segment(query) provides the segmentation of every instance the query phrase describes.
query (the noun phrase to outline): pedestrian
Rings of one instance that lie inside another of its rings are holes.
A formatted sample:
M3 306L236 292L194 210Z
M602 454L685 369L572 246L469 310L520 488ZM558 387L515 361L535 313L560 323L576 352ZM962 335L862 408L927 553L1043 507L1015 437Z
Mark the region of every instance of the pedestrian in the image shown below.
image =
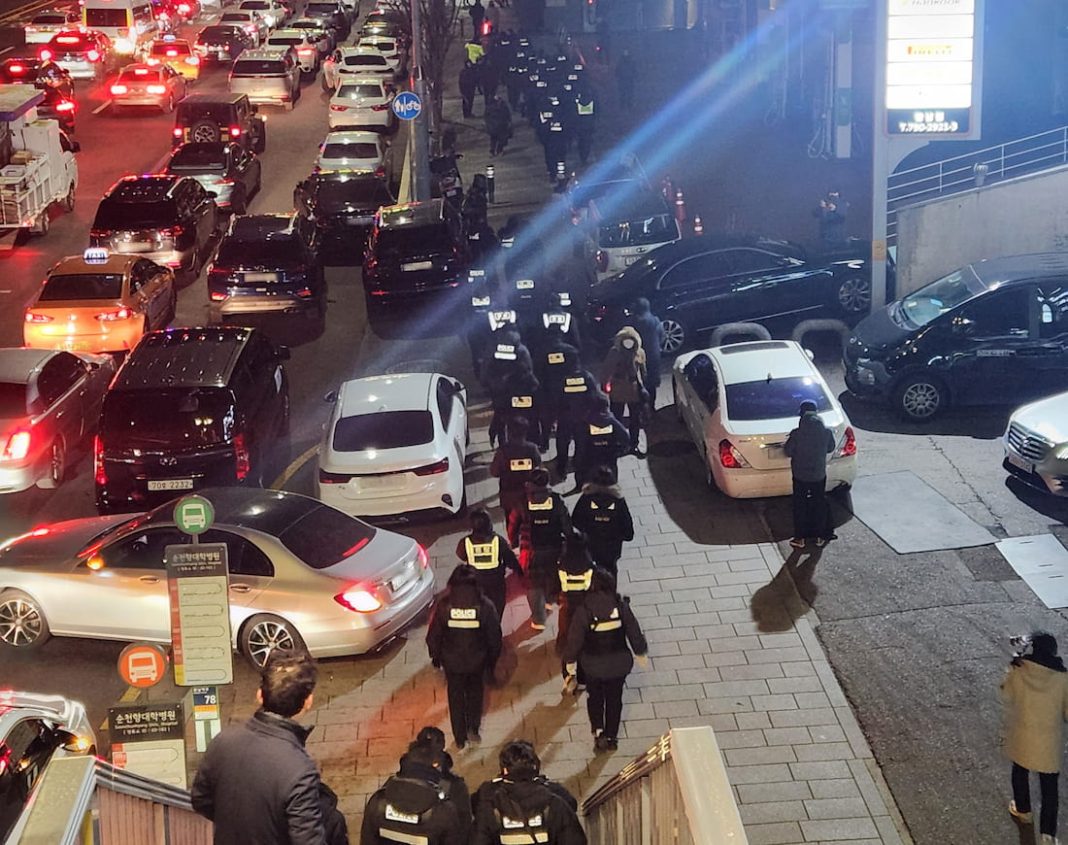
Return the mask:
M342 59L341 50L334 50L323 62L323 71L321 81L322 91L332 94L337 87Z
M489 435L491 447L498 437L502 443L507 439L509 423L513 420L522 417L529 426L529 438L538 445L540 451L545 451L547 447L547 435L542 430L541 424L539 395L539 383L532 372L522 370L511 374L503 384L491 396L493 415L490 425Z
M466 60L459 74L459 88L462 100L462 111L464 119L473 117L473 105L478 83L478 73L472 60Z
M531 628L536 631L545 630L549 599L557 595L557 564L564 539L571 531L570 516L562 498L549 487L549 472L542 467L532 472L526 487L526 496L522 507L512 512L508 527L509 538L513 545L519 547L520 564L527 578L527 597L531 615Z
M847 241L845 225L847 206L841 198L839 191L832 189L820 200L819 205L812 213L818 218L820 240L825 247L838 247L844 245Z
M480 0L474 0L469 9L469 14L472 24L472 40L480 38L482 33L482 26L485 18L486 10Z
M512 134L511 121L511 112L506 102L497 95L486 105L485 118L486 129L490 139L490 157L495 157L503 153Z
M592 145L595 132L595 102L592 90L589 86L583 86L578 90L575 100L575 133L580 161L585 166L592 150Z
M463 843L469 842L473 820L471 812L472 802L469 790L464 779L453 771L453 760L446 750L446 740L444 732L436 726L424 726L409 747L409 752L414 746L428 747L437 753L439 760L440 786L456 809ZM399 762L403 769L407 754Z
M575 442L575 456L577 465L579 448L578 442L588 423L588 418L595 402L603 400L607 408L607 401L591 373L579 366L571 373L567 374L563 380L557 416L555 470L558 479L563 480L569 472L571 443Z
M476 31L472 39L464 45L466 60L474 66L486 53L481 43L480 37Z
M214 845L320 845L326 843L319 774L316 764L304 747L310 730L295 720L311 708L317 675L316 665L307 654L273 650L263 668L257 693L258 711L243 724L225 730L211 741L196 774L191 792L192 809L214 823Z
M631 317L626 323L638 331L646 361L646 372L645 387L649 395L648 404L650 411L655 409L656 398L661 379L661 352L664 339L664 332L660 319L652 313L649 301L644 297L640 297L635 300Z
M528 440L527 434L529 426L525 417L512 419L507 429L507 439L499 447L493 457L490 468L490 475L499 479L499 498L501 507L504 512L506 526L511 525L515 514L521 511L526 501L526 483L532 480L532 473L542 466L542 460L538 446ZM514 548L517 544L513 535L511 544Z
M574 617L577 608L583 604L591 583L594 565L589 553L585 536L573 530L566 538L557 566L560 613L558 619L558 630L556 644L557 653L562 655L565 649L570 619ZM583 685L581 674L578 678L579 687ZM563 676L568 677L565 670Z
M461 561L471 565L474 570L479 587L494 605L499 617L502 621L506 604L506 574L509 569L518 575L522 574L517 557L505 538L496 532L490 514L483 507L471 511L469 519L471 531L467 536L458 541L456 552Z
M1043 845L1057 844L1058 783L1063 751L1063 723L1068 717L1068 673L1058 653L1058 643L1053 635L1043 632L1036 632L1029 637L1030 645L1029 653L1019 654L1013 659L1001 686L1001 695L1005 710L1005 751L1012 763L1011 779L1013 796L1008 812L1020 823L1028 825L1032 822L1029 775L1033 771L1039 774L1041 797L1039 828Z
M491 343L492 354L482 368L484 385L490 396L507 393L509 383L521 373L533 371L533 364L529 350L523 343L520 335L514 325L506 324L492 334Z
M465 227L468 232L478 231L487 225L488 205L488 184L487 177L482 173L478 173L473 176L472 182L467 191L463 201L461 212Z
M432 666L445 670L449 713L456 749L463 750L468 742L479 743L483 705L485 674L494 670L502 645L500 619L493 604L480 589L475 571L470 565L462 564L452 572L445 592L436 602L432 612L426 639Z
M617 62L615 72L621 110L630 111L634 106L635 87L637 75L637 69L628 49L624 49Z
M548 439L557 423L564 405L564 390L566 378L581 370L581 363L579 349L568 341L562 324L550 323L540 337L537 352L537 357L533 358L534 369L541 389L540 404L541 412L541 427L544 438ZM560 442L558 438L558 457L560 453Z
M630 436L624 424L612 413L608 399L601 394L591 398L589 411L583 423L577 430L575 438L575 487L571 492L577 492L593 475L595 468L603 466L608 467L618 478L617 459L627 453L630 442Z
M623 543L634 540L634 526L627 502L616 482L616 476L609 468L602 465L595 468L585 485L572 513L572 522L574 529L585 534L589 551L594 563L617 577L618 561L621 556Z
M793 492L793 512L794 530L790 544L796 548L803 548L808 539L814 539L819 548L835 538L826 493L826 468L828 457L835 449L835 433L826 427L819 415L816 403L810 399L801 402L799 424L789 435L783 447L784 454L790 458Z
M595 744L595 751L614 750L618 747L618 735L622 711L622 694L626 679L633 667L635 656L642 669L648 665L646 640L626 598L616 593L616 580L606 571L597 567L593 573L591 587L582 606L578 608L570 623L564 657L565 667L570 676L576 676L580 666L583 671L587 688L587 709Z
M499 754L500 772L496 778L481 785L472 798L475 821L472 845L499 845L503 843L543 843L547 845L586 845L587 839L576 814L577 802L564 788L541 775L540 760L531 743L524 740L516 740L506 744Z
M483 95L484 109L488 107L496 95L500 84L500 71L495 62L486 55L475 64L479 72L479 83Z
M626 410L626 419L629 431L629 442L630 452L640 458L645 456L638 446L643 417L645 417L649 394L645 386L647 378L646 358L639 332L631 326L623 326L616 335L604 361L602 382L610 400L612 414L622 421Z
M398 774L392 776L369 799L365 808L361 831L360 845L393 845L418 842L422 845L466 845L462 824L454 804L449 798L442 786L441 757L435 749L426 745L412 744L401 760Z

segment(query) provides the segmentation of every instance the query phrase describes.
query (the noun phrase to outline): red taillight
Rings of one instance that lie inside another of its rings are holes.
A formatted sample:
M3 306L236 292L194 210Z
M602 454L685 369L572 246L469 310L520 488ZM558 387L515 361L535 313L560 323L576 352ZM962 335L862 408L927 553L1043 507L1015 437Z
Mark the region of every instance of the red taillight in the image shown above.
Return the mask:
M155 94L160 95L166 93L167 89L165 85L149 85L145 88L149 94Z
M128 93L128 86L121 84L115 84L110 87L110 93L115 96L119 95L123 95Z
M225 292L213 291L210 294L211 301L224 301L229 297Z
M103 445L100 437L98 434L94 439L93 448L95 485L102 486L106 484L107 478L103 453Z
M174 225L174 226L160 230L159 234L161 238L178 238L185 232L184 227L180 225Z
M96 314L95 319L102 322L111 322L129 319L132 315L131 309L125 307L121 307L115 310Z
M237 126L230 126L229 129L229 133L232 138L236 138L240 136L242 132L241 127Z
M100 60L101 54L98 50L94 49L89 49L86 54L87 57L90 62L96 62Z
M414 474L421 477L443 473L448 471L449 467L449 459L446 457L440 461L430 465L423 466L413 470Z
M492 29L492 23L488 20L483 20L481 27L481 35L485 36L489 35Z
M296 291L296 295L301 298L311 298L313 295L313 291L308 287L304 287Z
M244 480L248 475L250 471L250 458L244 433L239 433L234 436L233 444L235 459L235 476L238 481Z
M57 44L79 44L81 40L78 36L59 36L55 39Z
M182 14L188 14L191 10L188 4L183 3L178 5L178 12Z
M183 134L183 129L175 127L172 132L173 136L177 138L181 138Z
M418 552L418 558L421 568L425 570L429 565L428 555L425 549L421 546L417 546Z
M720 440L719 447L719 458L721 465L725 468L741 468L746 465L741 456L733 446L728 439Z
M375 176L381 178L385 176L385 169L384 165L379 165L374 172Z
M839 453L840 456L854 456L857 452L856 440L854 431L851 426L847 426L845 430L845 436L843 445Z
M3 450L0 454L0 460L5 461L16 461L25 459L28 455L32 439L30 430L19 430L10 435Z
M344 607L355 612L370 613L379 610L382 606L381 602L372 592L354 586L344 592L334 596L334 600Z
M53 54L49 49L43 49L39 51L39 56L42 60L47 61L53 59Z
M21 65L15 64L8 66L8 72L14 75L20 75L25 73L25 67Z
M330 111L337 112L342 112L347 110L346 106L332 104L330 107Z
M66 100L61 100L55 107L55 111L60 112L71 112L75 111L76 105L74 101Z
M25 322L30 323L45 323L52 322L54 318L52 316L38 313L29 310L25 312Z
M344 474L331 473L320 469L319 472L319 484L341 484L348 483L352 476Z
M372 105L371 108L372 111L379 112L387 110L391 107L389 103L383 103L385 104Z

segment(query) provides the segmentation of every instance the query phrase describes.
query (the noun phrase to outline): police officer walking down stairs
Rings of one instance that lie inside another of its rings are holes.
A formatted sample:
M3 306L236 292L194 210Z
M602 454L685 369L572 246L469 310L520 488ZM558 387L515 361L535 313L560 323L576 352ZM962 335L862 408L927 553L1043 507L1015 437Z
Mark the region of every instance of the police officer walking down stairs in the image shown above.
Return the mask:
M505 538L495 532L492 518L486 510L479 508L470 513L471 532L457 543L456 555L474 569L478 585L493 604L502 621L506 604L506 571L510 569L518 574L522 574L517 557Z

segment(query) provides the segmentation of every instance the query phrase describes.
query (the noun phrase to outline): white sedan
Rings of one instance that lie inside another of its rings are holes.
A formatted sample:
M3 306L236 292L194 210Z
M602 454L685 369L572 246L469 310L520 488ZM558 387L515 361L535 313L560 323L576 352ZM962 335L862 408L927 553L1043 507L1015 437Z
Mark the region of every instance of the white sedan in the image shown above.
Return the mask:
M384 57L394 73L398 75L404 72L406 65L406 56L403 48L397 39L383 35L369 35L361 38L357 45L357 49L376 52Z
M341 50L341 60L338 66L338 70L344 80L345 75L374 75L392 79L395 73L395 68L385 56L376 49L360 47L348 47Z
M687 427L705 462L708 483L730 497L741 498L787 495L792 492L790 462L782 450L788 435L797 424L800 403L808 399L815 402L822 421L835 435L836 448L828 457L827 490L851 485L856 475L856 440L849 419L805 350L795 342L774 340L740 343L691 352L677 357L673 369L673 390L677 412Z
M464 468L467 446L466 390L460 382L439 373L415 373L369 377L345 382L337 393L327 396L334 406L319 450L317 494L321 501L352 515L393 516L422 511L442 511L450 515L461 513L466 506Z
M328 134L321 145L315 165L316 172L338 171L371 172L379 176L386 176L385 164L387 149L386 142L379 133L363 131L333 131Z
M1011 415L1003 440L1005 455L1004 468L1016 477L1041 490L1057 496L1068 496L1068 392L1053 395L1021 407Z
M341 76L339 84L330 101L328 115L328 124L331 129L342 128L366 128L389 132L394 126L396 119L391 108L393 96L380 77L360 76Z

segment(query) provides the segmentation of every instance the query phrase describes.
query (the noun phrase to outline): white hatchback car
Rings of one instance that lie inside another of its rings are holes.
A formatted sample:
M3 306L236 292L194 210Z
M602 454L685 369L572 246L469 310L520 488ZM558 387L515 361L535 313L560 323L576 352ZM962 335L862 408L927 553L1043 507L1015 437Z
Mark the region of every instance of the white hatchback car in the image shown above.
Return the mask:
M358 129L363 128L390 131L394 126L396 119L391 107L393 97L382 78L370 76L341 77L337 90L331 98L328 113L328 123L331 129L340 128Z
M379 176L385 176L387 147L386 142L380 134L374 132L341 130L330 132L323 141L314 168L317 172L336 171L372 172Z
M398 75L404 72L407 64L405 51L397 39L382 35L369 35L361 38L357 45L357 49L376 52L384 57L394 74Z
M467 446L466 390L460 382L439 373L415 373L369 377L345 382L335 396L327 396L335 404L319 448L317 494L322 502L354 516L394 516L421 511L443 511L450 515L462 512L466 506L464 468Z
M672 378L676 408L704 459L708 483L730 497L741 498L788 495L792 492L790 462L782 450L788 434L797 426L799 406L805 399L815 402L822 421L835 435L836 448L828 458L827 490L851 485L856 475L856 438L847 416L806 351L796 342L775 340L739 343L686 353L675 360Z
M1004 468L1018 478L1039 489L1057 496L1068 496L1068 391L1022 406L1011 415L1003 440L1005 455Z
M359 47L341 48L341 59L338 70L344 80L345 75L375 75L390 79L394 77L395 69L385 55L375 49Z

